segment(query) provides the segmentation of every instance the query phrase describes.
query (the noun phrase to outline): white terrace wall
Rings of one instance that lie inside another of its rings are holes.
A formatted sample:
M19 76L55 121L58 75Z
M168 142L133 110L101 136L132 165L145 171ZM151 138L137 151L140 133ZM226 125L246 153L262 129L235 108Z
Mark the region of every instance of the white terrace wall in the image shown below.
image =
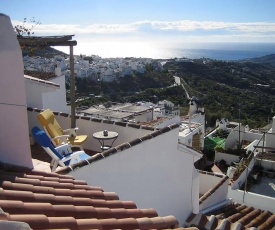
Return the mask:
M275 115L272 119L272 127L268 132L266 135L266 145L267 147L271 147L275 148Z
M250 206L254 206L252 207L257 208L264 210L268 210L272 212L273 213L275 213L275 198L261 195L249 192L246 192L242 190L236 189L238 190L233 190L229 189L228 192L228 196L233 199L234 202L236 202Z
M256 163L256 164L261 166L263 167L265 171L270 170L275 170L275 162L273 161L262 159L257 158Z
M114 131L118 133L119 135L113 146L116 146L123 143L128 142L138 137L140 137L152 132L153 130L146 129L146 128L138 125L137 124L135 128L128 124L119 122L113 122L110 124L105 122L109 122L109 121L98 119L93 119L86 117L81 117L76 120L76 125L79 129L76 133L80 135L82 134L88 135L88 138L83 145L84 148L100 152L100 143L91 136L96 132L105 130ZM29 130L31 134L31 130L34 126L38 126L42 129L44 129L37 118L38 114L44 110L28 108L28 112ZM70 128L71 120L70 115L62 113L57 113L55 116L61 127L64 129ZM126 125L125 127L118 124L122 124Z
M181 124L181 118L178 116L174 116L176 117L166 117L168 118L163 121L155 125L155 127L160 128L162 128L168 126L172 124Z
M275 205L274 207L275 202L275 198L270 197L257 194L249 192L245 192L245 191L239 189L241 185L245 183L245 179L249 174L254 165L257 161L253 158L250 163L248 167L234 183L228 190L228 197L232 198L235 202L241 203L261 209L266 210L268 210L274 213L275 211ZM267 162L262 163L267 167L271 165Z
M248 132L244 132L243 140L251 141L251 142L255 140L260 140L263 134L261 133Z
M200 191L199 191L202 195L209 191L211 189L217 184L218 184L221 179L221 175L216 175L212 173L202 172L204 173L199 173L200 185Z
M161 216L170 215L174 215L182 225L193 210L193 205L198 205L199 192L198 189L198 180L192 180L196 175L193 171L197 171L194 167L194 160L199 160L196 156L181 151L177 149L177 138L179 130L176 128L174 129L145 141L129 148L111 155L103 159L93 162L89 165L76 169L69 173L77 179L85 180L88 184L93 185L102 186L105 190L113 191L117 193L121 200L131 200L135 202L139 208L154 208Z
M261 141L258 139L256 139L247 146L245 147L247 148L245 148L247 152L250 151L254 153L255 154L256 154L261 151L263 150L260 148L256 148L255 150L255 146L263 146L263 141Z
M218 177L214 175L210 176L212 175L202 174L200 172L200 184L204 184L204 190L205 189L210 186L205 185L208 181L212 182L211 184L211 188L207 190L204 194L207 195L207 193L210 193L210 195L204 200L200 204L200 211L202 212L218 206L222 203L225 202L227 202L228 188L228 180L229 182L228 176L226 180L225 179L223 175L222 177L221 175ZM222 184L218 186L218 188L214 190L213 189L219 182L220 184L222 180L225 180ZM217 183L213 184L215 180L216 182ZM204 183L203 181L204 179Z
M40 82L25 78L25 85L26 97L27 105L28 107L37 108L43 108L43 93L46 92L52 92L60 89L56 86L54 86ZM55 101L57 100L53 100L53 102Z
M53 92L49 92L43 93L43 107L40 107L45 109L47 108L50 108L55 111L59 111L65 113L70 113L70 107L66 105L66 96L65 79L65 75L61 75L50 80L53 82L60 85L60 88L57 90Z
M216 162L220 162L222 159L226 161L226 164L231 165L232 162L239 162L240 158L239 160L239 156L225 153L215 151L215 160Z

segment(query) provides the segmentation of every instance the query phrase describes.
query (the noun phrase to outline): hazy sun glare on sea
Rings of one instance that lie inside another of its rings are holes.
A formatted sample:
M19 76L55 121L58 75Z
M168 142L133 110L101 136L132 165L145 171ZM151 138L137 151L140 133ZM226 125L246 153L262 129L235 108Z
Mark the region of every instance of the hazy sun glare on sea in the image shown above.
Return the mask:
M98 42L84 43L79 42L74 48L74 54L83 54L88 56L93 55L97 55L103 58L128 57L137 57L158 58L162 57L163 59L166 56L162 49L161 49L156 45L151 43L137 42ZM57 49L62 51L68 53L68 47L58 47Z

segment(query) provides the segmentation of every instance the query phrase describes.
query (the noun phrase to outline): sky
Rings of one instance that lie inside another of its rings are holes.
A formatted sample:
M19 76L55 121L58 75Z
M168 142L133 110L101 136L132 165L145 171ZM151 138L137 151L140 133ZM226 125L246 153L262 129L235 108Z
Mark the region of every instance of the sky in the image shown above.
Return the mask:
M0 0L0 13L4 13L10 17L13 25L22 25L25 17L27 20L26 27L31 26L29 23L31 19L41 23L33 29L34 35L39 36L64 35L73 34L78 44L75 48L75 54L83 53L87 55L100 53L108 56L128 51L139 52L156 52L158 47L167 48L198 48L203 47L206 43L214 46L220 43L228 42L255 43L275 43L275 0L38 0Z

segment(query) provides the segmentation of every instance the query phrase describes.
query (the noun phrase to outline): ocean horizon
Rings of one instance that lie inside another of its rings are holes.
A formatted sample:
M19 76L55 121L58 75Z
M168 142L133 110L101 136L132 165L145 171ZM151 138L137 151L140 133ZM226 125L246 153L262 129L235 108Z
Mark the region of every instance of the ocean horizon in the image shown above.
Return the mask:
M74 54L83 54L88 56L93 55L97 55L103 58L124 58L128 57L161 59L184 58L194 59L207 58L219 60L236 60L259 57L272 54L275 54L275 43L200 43L185 43L181 45L174 45L174 47L167 47L167 45L151 44L143 42L120 42L106 43L102 42L92 43L79 43L74 48ZM68 50L62 47L56 49L58 49L68 54Z

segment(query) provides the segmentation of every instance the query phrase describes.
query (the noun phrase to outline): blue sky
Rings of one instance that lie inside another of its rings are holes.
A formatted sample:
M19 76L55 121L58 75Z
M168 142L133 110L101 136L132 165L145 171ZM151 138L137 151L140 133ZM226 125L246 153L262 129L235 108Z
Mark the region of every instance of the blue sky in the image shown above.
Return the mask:
M24 18L30 19L34 17L36 21L40 21L42 23L34 29L35 35L52 35L75 34L74 38L78 43L77 52L88 52L88 47L95 50L114 48L114 44L116 44L118 51L122 46L126 49L136 44L137 48L149 49L156 45L168 47L178 47L193 44L194 48L198 43L207 42L215 43L226 42L275 42L275 0L65 0L0 0L0 5L1 13L7 14L11 19L14 25L22 24Z

